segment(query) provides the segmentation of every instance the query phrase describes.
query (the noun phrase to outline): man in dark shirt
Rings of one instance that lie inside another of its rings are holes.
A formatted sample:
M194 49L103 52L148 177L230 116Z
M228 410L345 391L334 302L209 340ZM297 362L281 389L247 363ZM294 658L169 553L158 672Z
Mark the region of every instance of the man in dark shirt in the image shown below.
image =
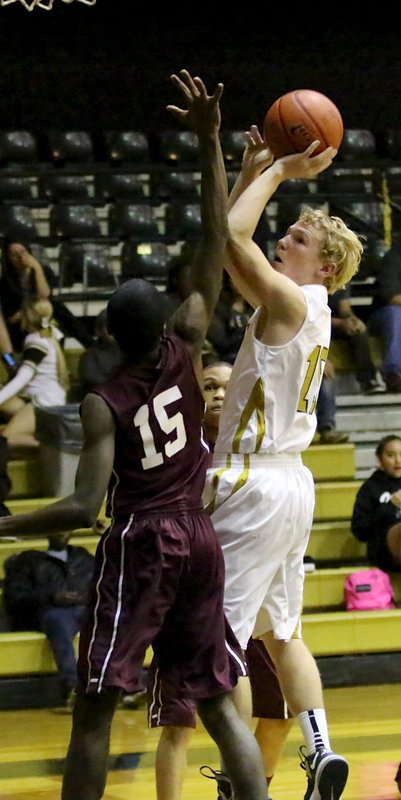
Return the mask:
M239 647L223 614L224 562L209 516L202 508L201 494L209 452L201 436L203 412L201 353L210 319L219 294L227 236L227 187L219 139L221 83L211 97L207 95L203 82L183 71L172 80L185 96L188 109L168 108L198 134L202 173L201 200L203 236L192 267L192 291L171 319L172 336L163 336L165 301L153 286L141 280L129 281L118 288L108 303L108 326L125 356L125 366L114 381L85 397L82 407L84 443L77 471L75 493L37 512L13 518L14 525L0 524L0 536L17 532L21 535L67 529L93 525L108 488L108 510L113 514L111 525L102 537L97 551L92 594L80 638L79 685L64 779L63 800L84 800L101 797L105 788L111 722L121 689L132 693L138 685L146 648L152 644L166 691L196 700L199 713L207 729L217 743L238 800L265 800L267 793L260 752L250 731L238 716L230 693L244 669Z
M61 696L62 700L68 704L76 684L77 677L74 638L80 629L93 571L94 557L83 547L69 545L70 533L48 536L48 547L47 551L33 550L26 550L7 559L4 566L5 574L3 598L5 609L13 630L41 630L49 640L59 672Z
M368 321L369 332L381 337L384 349L382 371L388 392L401 392L401 248L399 244L394 244L385 254L379 262L373 291L374 295L372 313Z
M365 324L355 313L352 306L349 285L329 296L328 304L332 312L331 324L332 330L332 339L341 339L346 340L353 356L356 367L355 373L362 393L367 395L379 393L385 391L385 386L378 378L377 371L372 359L367 328Z

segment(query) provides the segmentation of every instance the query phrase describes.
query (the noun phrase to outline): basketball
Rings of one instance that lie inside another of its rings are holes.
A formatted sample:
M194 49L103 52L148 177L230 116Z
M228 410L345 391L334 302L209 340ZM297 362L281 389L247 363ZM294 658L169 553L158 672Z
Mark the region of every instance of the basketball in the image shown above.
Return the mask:
M304 89L294 90L283 95L276 100L266 114L264 126L264 137L271 150L276 158L303 151L315 140L321 141L314 154L318 154L329 146L338 149L341 143L344 131L342 117L336 105L326 96L318 91Z

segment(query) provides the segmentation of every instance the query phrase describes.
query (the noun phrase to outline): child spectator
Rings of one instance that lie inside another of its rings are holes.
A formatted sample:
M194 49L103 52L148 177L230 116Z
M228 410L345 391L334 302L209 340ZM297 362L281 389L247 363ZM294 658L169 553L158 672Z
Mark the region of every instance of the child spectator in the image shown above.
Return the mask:
M356 497L351 524L352 533L359 541L367 543L367 551L369 562L373 565L385 571L400 571L401 567L401 436L390 434L381 439L375 451L379 462L379 467L361 486Z

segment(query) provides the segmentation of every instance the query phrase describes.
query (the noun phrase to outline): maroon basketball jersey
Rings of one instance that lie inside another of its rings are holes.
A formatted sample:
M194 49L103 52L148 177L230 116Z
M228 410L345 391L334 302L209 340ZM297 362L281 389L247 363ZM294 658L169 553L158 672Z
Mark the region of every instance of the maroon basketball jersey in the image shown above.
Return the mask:
M188 352L182 340L176 335L162 337L160 361L156 367L143 369L133 366L124 366L110 382L93 391L103 398L112 410L116 426L114 466L108 493L107 514L114 517L129 514L133 511L191 509L200 507L203 487L208 459L208 447L202 435L202 421L204 410L204 402Z

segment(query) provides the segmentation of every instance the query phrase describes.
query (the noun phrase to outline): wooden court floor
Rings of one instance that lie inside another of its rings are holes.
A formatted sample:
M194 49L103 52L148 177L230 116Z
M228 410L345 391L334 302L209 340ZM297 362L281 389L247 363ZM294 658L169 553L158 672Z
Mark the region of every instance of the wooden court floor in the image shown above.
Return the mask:
M393 778L401 757L401 682L400 685L327 689L325 693L332 747L350 761L350 777L343 796L344 800L401 800ZM53 800L60 797L61 776L63 761L69 737L71 715L62 708L41 710L7 711L0 712L0 800ZM111 800L155 800L153 765L158 732L147 730L145 710L141 708L137 710L118 710L113 725L109 777L104 799ZM199 776L199 765L206 764L219 768L216 748L200 725L193 738L189 753L189 763L183 791L183 800L216 800L215 783ZM302 800L305 789L305 776L298 764L298 747L302 742L295 724L289 738L286 751L271 787L272 800Z

